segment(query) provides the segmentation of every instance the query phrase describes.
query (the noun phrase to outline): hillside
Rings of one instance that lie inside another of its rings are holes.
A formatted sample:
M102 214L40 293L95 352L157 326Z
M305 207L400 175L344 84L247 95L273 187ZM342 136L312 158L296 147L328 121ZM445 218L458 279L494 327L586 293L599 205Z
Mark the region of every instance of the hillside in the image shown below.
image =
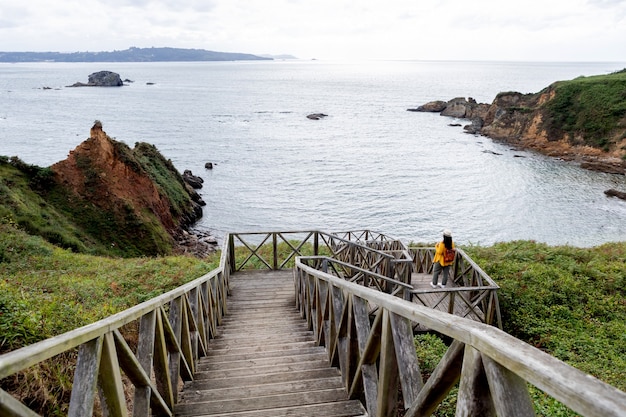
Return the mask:
M626 173L626 69L611 74L577 78L572 80L555 82L538 93L524 94L517 92L500 92L491 104L478 103L472 99L458 98L447 101L438 101L427 103L410 111L428 111L451 117L469 119L472 123L463 128L470 133L477 133L522 148L535 150L547 155L580 162L583 167L607 172Z
M230 61L253 60L271 60L272 58L258 56L250 54L209 51L202 49L188 49L161 47L157 48L140 48L132 47L126 50L116 51L63 53L59 52L0 52L0 62L126 62L162 62L209 61Z
M14 223L31 235L39 236L56 245L76 252L127 257L171 254L177 250L178 243L192 224L202 215L202 199L186 182L170 161L165 159L154 146L144 143L137 143L134 149L107 136L99 121L90 130L90 137L71 152L67 159L45 168L25 164L17 158L0 157L0 219L4 222Z

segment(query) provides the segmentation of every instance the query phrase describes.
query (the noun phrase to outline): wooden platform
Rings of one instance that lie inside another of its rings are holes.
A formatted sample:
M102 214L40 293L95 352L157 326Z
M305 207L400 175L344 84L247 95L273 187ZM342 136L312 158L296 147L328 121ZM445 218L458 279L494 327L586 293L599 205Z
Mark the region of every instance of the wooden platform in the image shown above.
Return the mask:
M469 301L460 299L466 297L466 292L460 291L458 286L449 278L445 288L439 288L433 289L430 284L432 281L432 274L413 273L411 277L411 284L415 290L422 292L419 297L421 301L419 304L441 311L447 312L462 317L464 317L478 321L483 322L484 318L481 311L475 309L468 308ZM450 304L451 295L455 296L455 300L452 311L450 311ZM442 277L440 274L438 282L442 283Z
M306 329L306 324L295 308L293 272L289 271L266 271L240 272L231 276L232 293L228 301L228 311L218 337L209 343L209 355L200 361L194 381L186 384L175 410L175 416L206 416L271 417L289 416L302 417L364 416L368 414L358 400L348 400L346 391L341 382L339 371L329 365L325 348L316 346L312 332Z

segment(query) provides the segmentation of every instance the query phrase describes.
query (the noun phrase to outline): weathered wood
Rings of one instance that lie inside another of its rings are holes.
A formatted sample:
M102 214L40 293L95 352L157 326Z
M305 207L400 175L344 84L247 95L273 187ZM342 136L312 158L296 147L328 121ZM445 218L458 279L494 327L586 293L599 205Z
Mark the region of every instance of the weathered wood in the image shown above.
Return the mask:
M382 314L381 325L382 329L380 343L380 352L379 377L377 391L377 404L376 417L382 417L390 416L396 414L399 377L397 361L394 346L390 320L388 310L381 310Z
M160 309L158 309L156 319L155 341L154 348L154 371L157 388L161 396L166 402L169 408L172 409L174 405L174 390L171 383L171 379L169 374L168 359L168 352L163 322L166 321L163 317L165 313Z
M177 389L179 378L179 368L181 365L181 350L180 345L182 326L182 296L176 299L171 301L169 307L169 318L164 324L165 334L171 336L165 339L168 341L168 346L169 360L168 358L169 374L171 379L170 384L174 389ZM176 402L176 396L174 396L174 402ZM190 368L188 373L192 373Z
M154 348L156 320L156 313L153 311L143 316L140 321L137 351L137 360L144 373L148 378L152 371ZM133 412L133 417L149 417L150 409L150 398L152 389L149 384L144 383L142 384L136 384L135 388Z
M154 385L153 385L150 377L138 359L137 359L119 331L114 332L116 350L118 353L118 358L121 368L135 386L135 399L133 405L133 416L149 417L150 413L151 400L155 415L164 416L170 416L172 413Z
M0 388L0 415L4 417L42 417L30 409L13 397L6 392Z
M608 385L588 376L572 367L545 353L503 332L498 328L451 315L410 303L396 297L372 290L316 270L298 261L296 267L302 270L308 280L317 279L327 281L355 297L361 298L383 310L388 310L450 337L481 352L482 357L489 357L527 382L535 386L569 407L573 410L584 415L625 416L626 393L619 391ZM350 393L351 397L356 395L354 381Z
M308 330L301 316L294 308L294 293L283 288L293 288L293 278L290 272L237 273L232 282L232 291L229 316L225 320L218 337L209 343L207 355L199 361L194 381L186 383L180 402L175 409L178 416L211 415L224 415L231 412L241 415L314 415L318 412L328 416L341 415L364 415L365 411L358 401L349 400L339 370L331 367L324 347L318 346L312 330ZM317 327L330 338L335 337L330 323L335 321L329 290L326 297L315 296L320 306ZM304 331L308 336L306 341L292 342L302 337ZM263 302L261 298L270 300L274 302Z
M487 357L482 357L482 359L494 404L497 415L533 416L535 415L532 401L525 381L507 369L501 366L491 358Z
M102 414L112 417L125 417L128 415L119 363L118 362L114 339L112 333L108 333L104 336L102 352L98 376L99 376L99 383L104 399L101 406L106 407L106 411Z
M464 355L464 344L454 340L420 391L408 410L405 413L405 417L427 416L432 414L440 403L454 386L459 379Z
M398 363L399 376L402 387L403 399L405 408L409 408L416 398L423 385L422 377L420 371L418 360L414 343L412 327L409 320L394 313L390 313L390 321L393 338L395 353Z
M83 344L79 347L78 358L74 375L74 379L69 408L68 413L68 417L77 417L88 416L92 414L96 391L99 364L102 352L103 336L102 336Z
M466 344L463 362L463 364L457 399L456 416L463 417L475 417L473 416L495 417L499 415L518 415L514 412L505 414L497 414L493 403L488 381L484 371L482 359L480 353L470 346Z
M373 325L374 331L370 325L368 308L365 300L359 297L352 297L352 301L358 346L356 372L349 391L350 398L356 398L362 389L365 397L365 404L370 415L375 415L377 408L378 371L373 359L377 358L377 353L368 357L367 353L368 345L368 340L376 335L380 336L380 331L381 315L378 315ZM370 336L373 332L374 336Z

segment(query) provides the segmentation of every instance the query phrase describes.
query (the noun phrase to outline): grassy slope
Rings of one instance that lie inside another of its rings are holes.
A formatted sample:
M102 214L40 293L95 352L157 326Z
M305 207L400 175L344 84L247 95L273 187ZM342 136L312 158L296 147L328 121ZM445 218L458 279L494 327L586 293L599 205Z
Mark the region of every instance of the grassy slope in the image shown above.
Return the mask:
M504 330L527 342L547 351L560 359L621 389L626 391L626 261L626 243L610 243L587 249L564 246L552 247L539 243L522 241L495 244L490 248L470 247L465 250L501 287L499 299L503 314Z
M582 137L586 145L604 149L606 152L626 137L626 69L612 74L587 77L579 77L573 80L556 82L551 86L556 92L555 97L546 104L549 117L549 125L551 129L568 133Z
M472 246L464 249L501 285L500 300L506 331L621 389L626 390L626 264L626 243L610 244L588 249L563 246L553 247L533 242L520 241L497 244L491 247ZM6 351L77 327L122 310L200 276L217 266L219 260L203 261L188 257L173 257L118 259L72 253L51 245L40 238L29 235L10 223L0 221L0 351ZM69 384L58 382L65 370L44 367L22 377L30 387L45 386L44 380L57 379L55 386L64 387L62 394L40 388L39 393L49 397L32 401L52 404L59 396L68 396ZM536 391L532 394L542 415L574 415ZM437 415L453 415L454 404L452 400ZM5 388L15 388L16 380L2 382ZM58 411L53 407L46 410L51 415ZM427 340L427 345L432 346L433 340Z

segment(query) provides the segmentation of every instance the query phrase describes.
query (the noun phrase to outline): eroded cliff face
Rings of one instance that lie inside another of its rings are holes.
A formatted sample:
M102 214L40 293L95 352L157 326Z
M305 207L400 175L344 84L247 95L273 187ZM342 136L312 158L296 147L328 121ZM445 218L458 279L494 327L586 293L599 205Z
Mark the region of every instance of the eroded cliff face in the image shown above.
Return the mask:
M65 185L77 195L85 198L95 205L103 209L119 211L120 207L131 207L135 210L149 209L170 232L177 226L171 214L168 200L160 194L154 182L143 172L137 172L124 162L117 153L112 140L102 129L101 124L96 124L91 128L90 137L71 152L66 160L54 164L51 168L58 177L61 183Z
M153 148L154 154L158 156L152 163L164 165L171 171L168 188L156 183L142 164L141 160L145 155L138 155L137 146L134 151L124 144L111 139L103 130L101 123L96 122L90 132L90 137L73 150L66 159L51 166L57 181L67 192L67 198L76 200L76 204L95 209L92 213L96 212L112 218L112 225L107 224L107 228L113 229L106 238L114 240L116 233L134 234L136 238L134 242L131 235L127 240L129 245L139 246L139 240L153 240L153 243L146 246L159 253L166 253L176 246L176 240L182 236L187 227L202 215L202 210L192 197L195 192L183 181L179 173ZM174 189L178 193L175 199L166 194L164 189ZM76 219L85 223L89 226L89 219Z
M551 86L539 93L533 94L523 94L516 92L499 93L491 104L480 104L471 99L455 98L442 105L440 101L426 104L410 111L421 111L440 112L440 115L469 119L473 122L463 128L467 131L486 136L512 145L519 148L531 149L550 156L580 162L583 167L607 172L626 173L626 162L623 158L626 153L626 131L615 131L610 139L613 144L609 149L601 149L586 145L584 139L559 130L551 126L545 104L554 98L555 92Z

